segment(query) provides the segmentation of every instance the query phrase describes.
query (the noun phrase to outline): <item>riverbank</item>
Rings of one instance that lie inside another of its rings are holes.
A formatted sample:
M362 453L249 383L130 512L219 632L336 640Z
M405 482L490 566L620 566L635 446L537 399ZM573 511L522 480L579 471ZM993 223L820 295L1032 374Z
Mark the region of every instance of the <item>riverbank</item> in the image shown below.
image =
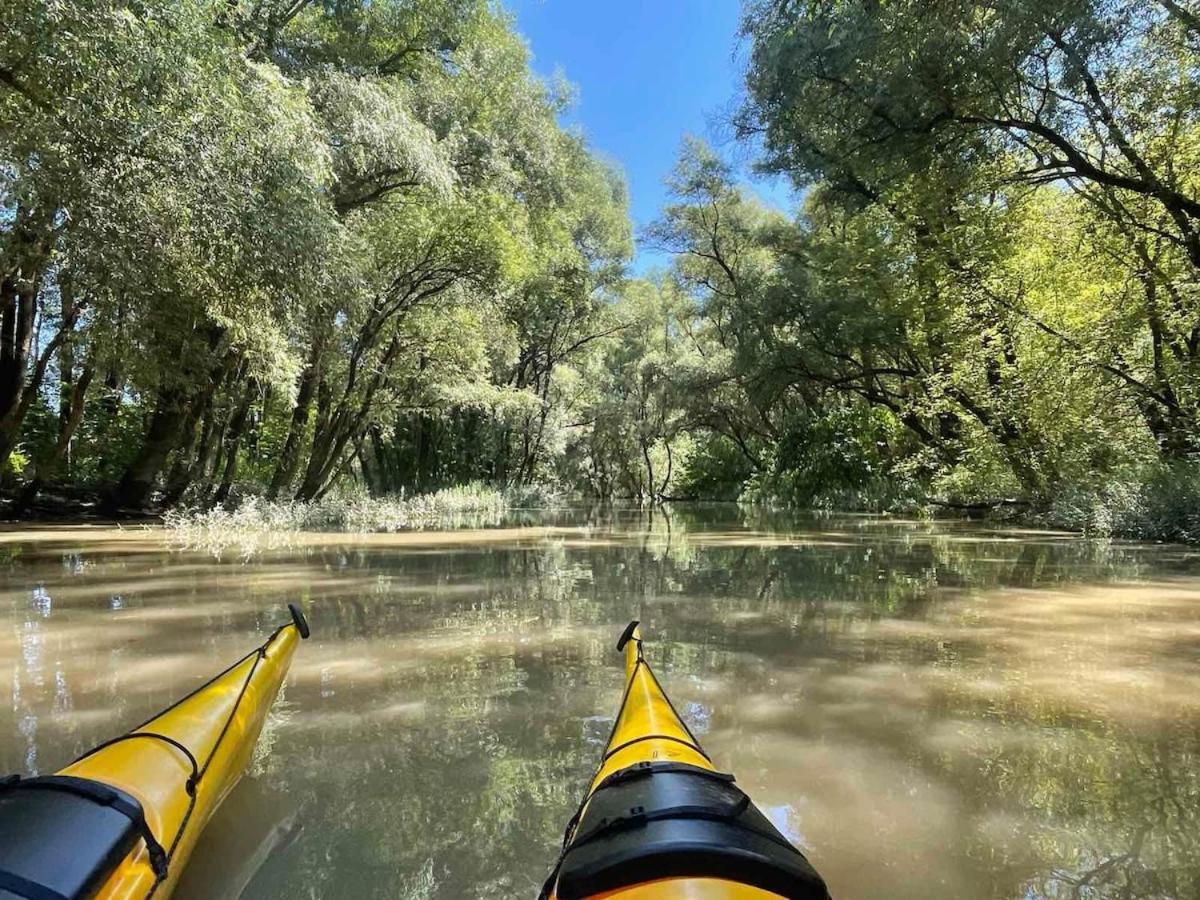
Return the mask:
M1133 539L1188 544L1200 544L1200 466L1182 465L1156 468L1136 477L1112 480L1097 486L1070 485L1060 490L1044 511L1036 512L1036 521L1097 537Z
M1094 539L1123 539L1188 544L1200 544L1200 464L1184 462L1140 467L1108 479L1091 482L1064 482L1047 489L1042 497L990 496L902 478L882 478L857 487L828 491L814 491L790 485L786 480L744 494L744 504L791 511L818 510L833 512L896 515L935 519L968 517L1006 524L1040 527L1076 532Z
M883 479L861 487L821 493L804 492L803 503L781 491L750 490L736 504L743 509L795 513L865 513L939 520L967 519L1076 532L1093 539L1125 539L1187 544L1200 544L1200 466L1181 464L1142 471L1099 484L1062 484L1046 499L961 497L901 479ZM254 536L303 532L389 533L433 529L480 528L499 525L513 510L564 506L564 495L549 487L505 488L473 482L424 494L373 496L358 492L310 502L270 501L250 494L236 505L207 508L181 506L163 511L135 510L116 515L105 509L99 498L80 492L44 495L45 502L12 522L162 524L188 544L237 543ZM673 501L667 506L706 501L693 498ZM578 497L572 506L590 505Z

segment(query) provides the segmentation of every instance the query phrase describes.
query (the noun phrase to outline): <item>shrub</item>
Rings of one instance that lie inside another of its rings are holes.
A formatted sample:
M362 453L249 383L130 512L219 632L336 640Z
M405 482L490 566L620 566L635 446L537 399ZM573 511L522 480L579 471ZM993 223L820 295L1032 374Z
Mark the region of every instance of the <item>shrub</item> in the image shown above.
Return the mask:
M1042 519L1048 524L1103 538L1113 537L1191 543L1200 542L1200 463L1176 463L1149 467L1099 485L1072 485L1062 488L1051 502Z

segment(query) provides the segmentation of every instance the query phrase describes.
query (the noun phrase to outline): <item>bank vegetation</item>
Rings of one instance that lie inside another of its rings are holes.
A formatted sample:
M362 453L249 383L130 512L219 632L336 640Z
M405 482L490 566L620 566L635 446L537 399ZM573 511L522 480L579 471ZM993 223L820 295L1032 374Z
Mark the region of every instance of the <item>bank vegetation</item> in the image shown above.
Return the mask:
M732 126L761 171L793 181L797 208L769 208L718 150L684 137L667 207L640 240L670 254L669 269L631 278L632 233L621 174L560 121L571 88L536 77L510 14L488 0L380 0L376 2L12 0L0 42L0 455L16 510L34 509L39 493L93 498L113 509L234 507L238 501L318 503L343 491L410 495L477 481L503 488L540 485L601 499L736 499L806 506L1001 508L1095 532L1200 539L1200 123L1200 16L1191 4L1160 0L747 1L742 28L745 74Z

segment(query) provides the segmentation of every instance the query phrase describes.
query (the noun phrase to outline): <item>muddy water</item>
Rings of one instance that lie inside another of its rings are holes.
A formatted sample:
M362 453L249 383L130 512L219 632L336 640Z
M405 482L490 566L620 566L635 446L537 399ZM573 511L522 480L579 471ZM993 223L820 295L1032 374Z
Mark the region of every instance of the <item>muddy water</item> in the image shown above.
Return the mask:
M733 771L762 808L808 852L839 898L1192 898L1200 896L1200 554L1179 548L1095 545L1064 535L863 519L746 520L728 509L679 509L669 519L557 517L552 528L527 515L520 529L360 538L330 535L250 550L178 549L156 532L47 529L0 533L0 771L51 772L96 742L139 722L259 641L291 598L305 601L315 637L301 648L254 765L204 838L179 895L188 898L533 898L611 723L622 680L613 641L629 617L641 617L659 675L717 763Z

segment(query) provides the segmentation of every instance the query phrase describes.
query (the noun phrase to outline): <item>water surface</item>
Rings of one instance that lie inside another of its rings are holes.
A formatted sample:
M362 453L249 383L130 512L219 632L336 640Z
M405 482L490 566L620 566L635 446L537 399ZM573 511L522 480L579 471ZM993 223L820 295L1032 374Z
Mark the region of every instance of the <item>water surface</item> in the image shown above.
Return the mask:
M622 681L614 640L629 618L641 618L659 676L717 764L734 772L762 809L811 856L838 898L1190 898L1200 896L1200 556L1186 548L1098 544L1061 534L860 518L805 520L749 517L715 506L676 510L669 516L525 515L520 528L405 535L315 536L259 549L181 549L155 530L49 529L0 532L0 772L49 773L102 739L135 725L259 642L293 598L306 603L315 637L301 646L251 772L217 815L177 896L184 898L534 898L612 723Z

